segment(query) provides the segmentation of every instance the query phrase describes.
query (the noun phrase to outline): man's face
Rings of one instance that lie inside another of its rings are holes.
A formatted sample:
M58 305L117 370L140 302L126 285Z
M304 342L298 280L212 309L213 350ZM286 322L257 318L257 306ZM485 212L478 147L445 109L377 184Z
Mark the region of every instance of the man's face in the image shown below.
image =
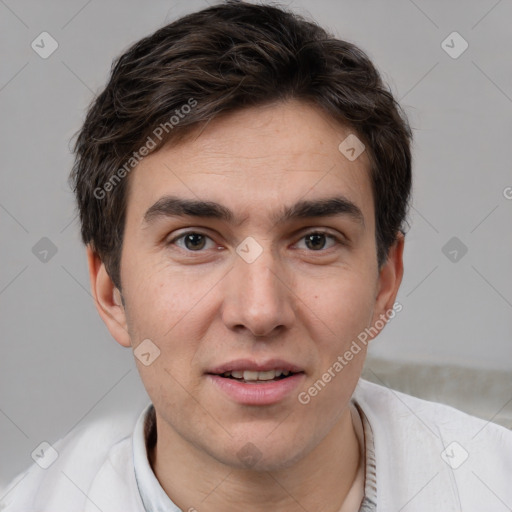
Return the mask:
M147 366L137 359L138 370L156 411L160 437L179 439L192 449L234 467L244 467L243 457L258 460L255 467L266 469L285 467L312 451L333 429L347 406L361 372L365 354L364 348L305 405L298 399L300 393L308 390L343 355L361 332L375 322L385 305L377 300L381 284L376 259L374 211L367 153L350 162L337 148L349 133L316 108L295 101L284 104L247 109L213 121L197 136L146 157L132 173L121 263L121 277L129 342L135 348L149 338L161 354ZM232 220L211 216L177 215L168 197L213 202L232 212ZM347 204L330 215L281 218L284 211L303 201L313 202L334 198ZM288 377L248 383L245 378L272 379L273 373L235 373L259 370L294 370ZM220 375L229 370L236 372L230 376Z

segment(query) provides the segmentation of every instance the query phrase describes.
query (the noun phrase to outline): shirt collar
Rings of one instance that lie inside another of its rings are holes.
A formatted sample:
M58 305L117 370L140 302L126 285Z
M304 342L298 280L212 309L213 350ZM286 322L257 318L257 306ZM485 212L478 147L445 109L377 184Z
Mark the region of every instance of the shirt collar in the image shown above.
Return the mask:
M151 467L148 457L148 450L153 446L156 441L156 423L154 406L151 402L141 413L136 423L133 435L133 451L135 475L140 496L146 512L181 512L179 508L173 503L162 488Z
M361 406L358 402L356 396L353 395L352 402L358 412L361 419L363 428L364 448L365 474L365 482L364 497L359 512L373 512L377 510L377 489L376 466L374 435L372 427L368 419Z

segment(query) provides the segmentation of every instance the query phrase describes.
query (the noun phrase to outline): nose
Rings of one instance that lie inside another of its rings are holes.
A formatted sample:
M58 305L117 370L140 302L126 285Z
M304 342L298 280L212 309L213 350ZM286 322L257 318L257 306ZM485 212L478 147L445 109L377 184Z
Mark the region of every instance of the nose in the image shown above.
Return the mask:
M286 328L291 328L295 319L294 300L293 290L285 271L268 248L266 247L256 260L249 263L237 255L233 268L225 280L224 296L222 313L223 321L228 328L236 330L246 329L256 336L265 336L282 335L282 331Z

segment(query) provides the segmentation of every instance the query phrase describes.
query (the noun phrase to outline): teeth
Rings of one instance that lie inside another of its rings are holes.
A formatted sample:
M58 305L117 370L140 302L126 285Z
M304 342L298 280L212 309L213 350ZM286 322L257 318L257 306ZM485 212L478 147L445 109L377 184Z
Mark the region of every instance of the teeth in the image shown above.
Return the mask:
M244 380L252 380L250 381L258 380L258 376L263 373L267 374L270 372L263 372L249 371L245 371L244 370L243 375ZM274 375L275 376L275 372L272 372Z
M232 377L238 379L242 379L246 381L265 381L272 380L282 375L286 377L291 374L289 373L291 372L278 369L277 370L261 371L263 372L253 371L234 371L222 373L224 377Z
M269 370L271 371L259 372L244 372L244 379L247 380L271 380L275 378L276 376L276 371L274 370ZM248 379L245 374L250 373L251 375ZM254 375L254 377L251 376Z

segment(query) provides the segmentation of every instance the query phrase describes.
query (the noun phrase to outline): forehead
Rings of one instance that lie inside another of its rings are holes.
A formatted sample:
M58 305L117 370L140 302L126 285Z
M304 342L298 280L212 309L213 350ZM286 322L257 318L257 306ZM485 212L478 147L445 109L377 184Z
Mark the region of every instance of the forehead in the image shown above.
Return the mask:
M373 202L369 171L369 159L365 151L352 162L338 147L353 132L335 121L317 107L295 100L289 102L250 108L218 117L201 129L177 144L170 144L143 159L132 172L127 212L128 219L141 219L149 207L166 195L220 203L237 213L237 219L241 222L249 216L274 218L283 208L283 204L290 205L300 200L310 200L341 195L357 205L363 213L366 225L371 224L373 216Z

